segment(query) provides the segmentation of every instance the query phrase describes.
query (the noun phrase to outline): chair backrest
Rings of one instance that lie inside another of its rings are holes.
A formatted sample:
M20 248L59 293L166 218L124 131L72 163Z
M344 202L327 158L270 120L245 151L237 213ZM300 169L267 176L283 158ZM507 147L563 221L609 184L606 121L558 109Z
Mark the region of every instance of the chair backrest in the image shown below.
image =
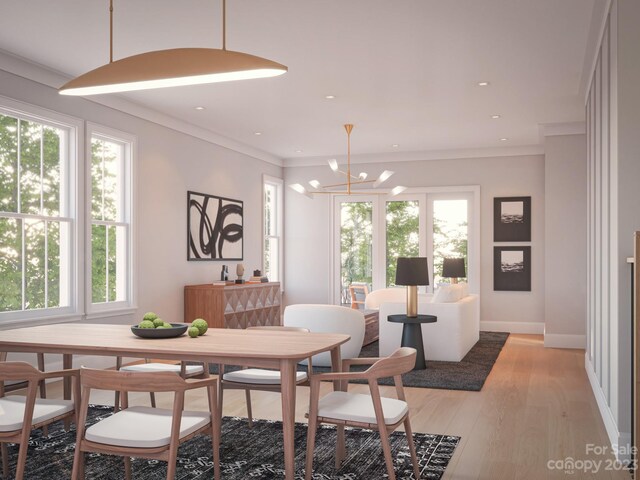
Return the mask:
M133 372L113 370L104 370L92 369L83 367L80 371L80 382L82 386L92 389L111 390L123 392L178 392L186 390L188 384L177 372Z
M393 352L391 355L376 362L367 370L367 377L373 379L388 377L394 377L411 371L415 366L415 362L417 354L416 349L408 347L401 347Z
M350 335L351 339L341 346L341 358L357 358L361 350L365 332L365 322L363 312L353 309L334 305L312 304L288 305L284 312L284 326L289 327L307 328L311 333L338 333ZM331 359L330 352L324 352L313 357L312 362L314 366L331 366ZM301 364L308 364L304 360Z
M397 303L406 301L406 289L399 287L391 287L389 288L380 289L369 292L365 300L365 309L369 310L370 309L377 310L382 303Z
M8 380L13 381L17 380L26 381L37 381L41 379L43 375L42 372L26 362L18 361L11 361L9 362L0 362L0 382Z

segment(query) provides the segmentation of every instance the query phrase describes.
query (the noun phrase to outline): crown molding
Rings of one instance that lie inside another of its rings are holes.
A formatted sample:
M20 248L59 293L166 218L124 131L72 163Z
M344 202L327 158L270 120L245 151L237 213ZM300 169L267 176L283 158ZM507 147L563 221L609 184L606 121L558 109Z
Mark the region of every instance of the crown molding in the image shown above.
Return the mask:
M572 135L586 134L586 122L564 122L562 123L555 123L539 124L539 136L542 144L544 142L545 137L553 136Z
M214 132L144 106L118 95L106 95L86 97L80 97L85 100L111 108L191 136L228 149L277 166L283 167L283 159L268 153ZM2 50L0 50L0 69L10 73L44 85L56 89L71 79L69 76L37 63Z
M464 149L437 150L410 152L376 153L369 154L351 155L351 164L385 163L444 160L478 158L489 158L515 156L544 155L544 149L543 145L530 145L526 146L504 147ZM284 158L284 168L327 165L327 160L331 158L346 161L346 155L330 156L332 155L300 158Z

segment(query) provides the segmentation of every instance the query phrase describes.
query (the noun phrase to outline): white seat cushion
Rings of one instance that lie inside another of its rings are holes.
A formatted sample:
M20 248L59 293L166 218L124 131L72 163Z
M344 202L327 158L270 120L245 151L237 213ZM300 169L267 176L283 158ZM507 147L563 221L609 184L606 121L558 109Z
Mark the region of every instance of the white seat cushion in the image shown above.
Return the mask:
M125 366L120 369L121 371L138 372L144 372L148 373L153 372L172 372L181 373L181 366L179 365L160 363L145 363L143 364L138 364ZM202 365L187 365L185 371L187 375L195 375L203 373L204 369Z
M319 400L318 416L328 418L374 424L378 423L377 422L372 398L370 395L341 392L332 392ZM406 402L397 399L381 397L381 400L385 424L389 425L397 423L408 413L409 409Z
M25 410L26 397L22 396L9 396L0 398L0 432L14 431L22 429ZM32 419L32 424L37 424L64 414L73 411L74 407L73 401L69 400L49 399L43 399L37 398Z
M121 411L93 425L86 430L86 439L93 442L117 446L140 448L151 448L169 445L171 432L172 410L140 406L136 406ZM210 423L210 412L183 411L180 429L180 439Z
M254 384L277 385L281 384L281 379L280 372L278 371L259 369L246 369L224 374L223 380L231 382ZM296 372L296 382L301 382L307 379L307 372Z

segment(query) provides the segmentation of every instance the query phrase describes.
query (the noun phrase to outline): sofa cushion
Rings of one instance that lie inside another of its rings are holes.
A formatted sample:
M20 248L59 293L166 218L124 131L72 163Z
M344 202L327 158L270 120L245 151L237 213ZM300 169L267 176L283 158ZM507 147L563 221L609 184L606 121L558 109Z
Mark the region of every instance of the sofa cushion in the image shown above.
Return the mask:
M463 298L463 288L458 285L453 284L451 285L443 285L438 288L435 293L432 302L435 303L453 303L458 301Z

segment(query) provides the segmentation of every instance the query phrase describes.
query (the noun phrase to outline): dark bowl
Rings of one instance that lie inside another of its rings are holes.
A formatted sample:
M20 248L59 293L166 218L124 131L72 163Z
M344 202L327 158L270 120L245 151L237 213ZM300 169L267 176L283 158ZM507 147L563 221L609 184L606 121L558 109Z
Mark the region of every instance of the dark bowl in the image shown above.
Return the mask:
M188 324L176 323L171 323L172 328L140 328L136 325L131 327L132 334L142 338L174 338L183 335L187 330L189 326Z

